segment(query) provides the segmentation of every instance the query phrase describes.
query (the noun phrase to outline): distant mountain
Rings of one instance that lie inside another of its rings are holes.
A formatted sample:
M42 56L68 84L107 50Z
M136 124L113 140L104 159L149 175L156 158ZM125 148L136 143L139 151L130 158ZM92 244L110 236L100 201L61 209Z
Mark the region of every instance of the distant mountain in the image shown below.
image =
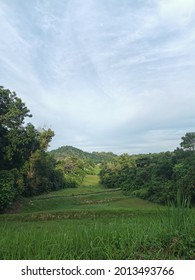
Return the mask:
M70 146L63 146L49 152L55 157L55 158L59 160L69 156L71 156L79 158L83 160L86 160L91 161L95 163L102 163L108 161L110 161L117 157L118 156L111 152L93 152L91 153L83 151L80 149Z

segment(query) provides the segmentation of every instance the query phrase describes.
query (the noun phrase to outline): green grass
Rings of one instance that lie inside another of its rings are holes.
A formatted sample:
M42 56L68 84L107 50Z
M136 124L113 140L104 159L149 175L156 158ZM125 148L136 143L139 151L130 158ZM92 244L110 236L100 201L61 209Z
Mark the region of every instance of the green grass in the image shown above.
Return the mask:
M56 192L31 198L23 199L21 207L17 213L13 214L5 214L0 216L0 259L115 259L195 259L195 211L182 206L176 208L172 205L169 207L160 207L153 203L136 198L127 197L122 194L121 190L109 192L101 186L97 175L88 175L81 186L76 189L66 189Z
M20 211L22 213L27 213L45 211L56 211L77 210L94 209L92 210L104 209L104 210L125 208L126 209L156 209L157 205L153 203L137 198L133 198L125 196L120 189L105 189L99 182L99 177L96 175L87 175L83 183L80 187L71 189L65 189L38 196L31 198L27 198L22 200L22 205Z
M41 220L41 216L37 216L35 221L25 221L0 222L1 233L0 242L0 258L3 259L94 259L192 259L195 257L194 252L194 246L195 240L189 229L185 229L185 237L177 232L171 233L166 231L162 226L161 220L157 218L155 213L148 215L141 213L131 213L131 215L125 215L121 213L117 215L93 216L91 212L88 217L81 216L81 217L70 218L49 220Z
M55 197L48 199L43 198L25 199L22 204L21 211L23 213L27 213L44 211L62 211L78 209L76 210L94 209L92 210L102 209L106 210L113 209L118 209L123 208L128 210L147 209L156 209L158 205L145 201L138 198L127 198L120 193L122 192L111 192L109 193L81 196L61 197Z
M106 192L106 190L99 182L99 176L97 175L87 175L84 179L82 185L77 188L73 188L63 189L38 196L34 199L41 198L48 198L56 196L56 197L63 196L70 196L84 194L88 194L96 192Z

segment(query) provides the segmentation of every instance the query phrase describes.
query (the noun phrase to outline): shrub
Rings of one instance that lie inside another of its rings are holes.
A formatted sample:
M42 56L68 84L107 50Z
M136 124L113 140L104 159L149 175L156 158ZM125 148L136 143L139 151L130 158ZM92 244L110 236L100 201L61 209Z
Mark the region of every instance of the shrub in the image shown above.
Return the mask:
M23 180L21 175L18 171L17 169L14 169L9 171L5 170L0 171L0 211L2 211L11 206L14 200L22 193L23 189Z

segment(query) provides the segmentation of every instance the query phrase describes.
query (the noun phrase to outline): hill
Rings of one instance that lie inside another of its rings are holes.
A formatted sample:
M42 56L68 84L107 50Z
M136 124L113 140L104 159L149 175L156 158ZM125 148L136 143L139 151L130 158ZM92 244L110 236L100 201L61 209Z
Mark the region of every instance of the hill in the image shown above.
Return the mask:
M59 160L69 156L72 156L80 159L89 161L95 163L102 163L108 161L112 161L115 157L116 159L117 155L111 152L94 152L90 153L74 147L70 146L63 146L49 152L55 157L55 158Z

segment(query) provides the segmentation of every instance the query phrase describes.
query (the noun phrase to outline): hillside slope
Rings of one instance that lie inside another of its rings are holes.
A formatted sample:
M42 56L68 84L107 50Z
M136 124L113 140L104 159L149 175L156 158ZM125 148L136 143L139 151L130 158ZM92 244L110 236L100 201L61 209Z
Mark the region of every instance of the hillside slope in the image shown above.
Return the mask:
M118 156L111 152L91 152L93 153L86 152L80 149L70 146L63 146L51 151L50 153L57 159L62 159L69 156L77 157L77 158L90 161L94 163L101 163L107 161L111 161Z

